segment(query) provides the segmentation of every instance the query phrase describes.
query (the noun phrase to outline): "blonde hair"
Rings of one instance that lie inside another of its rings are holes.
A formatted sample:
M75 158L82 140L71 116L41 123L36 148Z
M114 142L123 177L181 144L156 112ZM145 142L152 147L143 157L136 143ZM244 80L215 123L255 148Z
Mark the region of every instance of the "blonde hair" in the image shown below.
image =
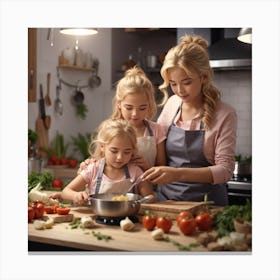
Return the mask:
M163 65L161 69L161 75L164 81L162 85L159 86L159 89L164 93L164 97L163 104L167 101L168 97L168 93L167 89L169 85L168 74L168 69L172 68L177 66L181 68L185 71L188 76L192 77L193 73L197 73L200 77L204 77L204 81L202 86L203 102L203 110L202 121L206 130L210 128L214 113L217 102L220 100L220 92L217 88L213 86L212 82L213 78L213 72L210 66L208 48L207 50L208 45L207 41L203 37L195 35L186 35L180 38L180 43L174 47L169 50L165 58Z
M104 121L100 124L98 128L98 132L97 136L93 137L89 146L88 150L91 156L96 159L100 159L104 157L104 153L101 149L101 145L104 144L109 144L113 139L113 138L121 136L122 137L126 137L130 140L133 151L133 154L136 154L137 150L137 140L136 133L133 127L130 125L124 120L120 119L116 120L109 119Z
M145 94L147 98L149 106L148 112L147 119L152 119L155 115L157 111L157 106L155 100L155 91L154 87L152 83L141 68L135 65L134 67L126 71L124 77L117 82L116 87L116 92L115 96L113 100L113 112L111 116L112 119L118 119L123 118L121 111L118 104L125 99L127 95L132 94Z

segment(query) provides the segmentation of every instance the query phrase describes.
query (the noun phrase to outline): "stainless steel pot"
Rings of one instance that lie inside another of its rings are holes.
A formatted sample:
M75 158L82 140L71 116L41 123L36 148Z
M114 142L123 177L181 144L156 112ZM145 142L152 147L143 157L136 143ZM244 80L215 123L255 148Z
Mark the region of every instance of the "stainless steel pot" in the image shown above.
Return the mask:
M89 196L88 200L94 214L99 216L110 217L117 217L136 216L140 208L141 203L151 201L154 196L150 195L143 197L139 195L131 193L127 193L128 201L113 201L112 199L113 197L121 195L121 193L106 193L104 194L93 194Z
M251 176L251 163L247 162L244 162L240 161L242 162L235 161L235 168L233 173L234 175L234 177L242 177Z

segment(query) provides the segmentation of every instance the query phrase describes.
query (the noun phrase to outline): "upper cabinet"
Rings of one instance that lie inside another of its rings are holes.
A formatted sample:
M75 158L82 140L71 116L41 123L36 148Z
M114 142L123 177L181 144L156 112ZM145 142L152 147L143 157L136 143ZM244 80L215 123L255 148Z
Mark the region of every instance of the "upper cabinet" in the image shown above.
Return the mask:
M36 97L37 79L37 29L35 28L28 28L28 102L36 102Z
M177 28L112 28L112 82L113 84L123 77L125 71L130 65L137 64L141 66L141 67L152 81L156 88L162 81L160 74L160 69L165 55L170 48L176 44L177 36Z

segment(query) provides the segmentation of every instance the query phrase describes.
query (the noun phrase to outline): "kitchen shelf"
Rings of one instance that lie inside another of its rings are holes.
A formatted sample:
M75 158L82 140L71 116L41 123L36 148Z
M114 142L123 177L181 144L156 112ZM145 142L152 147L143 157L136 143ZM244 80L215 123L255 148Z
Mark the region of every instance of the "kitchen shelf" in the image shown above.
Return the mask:
M88 72L95 71L97 70L94 68L92 68L82 67L74 65L63 64L59 64L58 67L63 69L76 70Z

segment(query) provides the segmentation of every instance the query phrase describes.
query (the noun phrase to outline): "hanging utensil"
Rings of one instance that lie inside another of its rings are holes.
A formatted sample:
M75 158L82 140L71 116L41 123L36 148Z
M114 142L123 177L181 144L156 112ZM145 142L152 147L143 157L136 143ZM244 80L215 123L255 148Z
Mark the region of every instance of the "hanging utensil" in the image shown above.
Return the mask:
M45 128L48 129L50 128L50 123L51 121L50 116L46 116L45 107L45 103L43 95L43 88L41 83L40 86L40 98L39 102L41 118L43 121Z
M63 105L59 97L60 89L60 87L58 86L56 86L56 93L55 108L55 112L59 114L60 115L62 115L63 111Z
M84 95L82 91L77 87L75 91L75 93L73 97L73 100L75 105L79 105L83 103L84 99Z
M45 102L47 106L51 106L50 91L50 85L51 73L47 73L47 93L45 97Z

